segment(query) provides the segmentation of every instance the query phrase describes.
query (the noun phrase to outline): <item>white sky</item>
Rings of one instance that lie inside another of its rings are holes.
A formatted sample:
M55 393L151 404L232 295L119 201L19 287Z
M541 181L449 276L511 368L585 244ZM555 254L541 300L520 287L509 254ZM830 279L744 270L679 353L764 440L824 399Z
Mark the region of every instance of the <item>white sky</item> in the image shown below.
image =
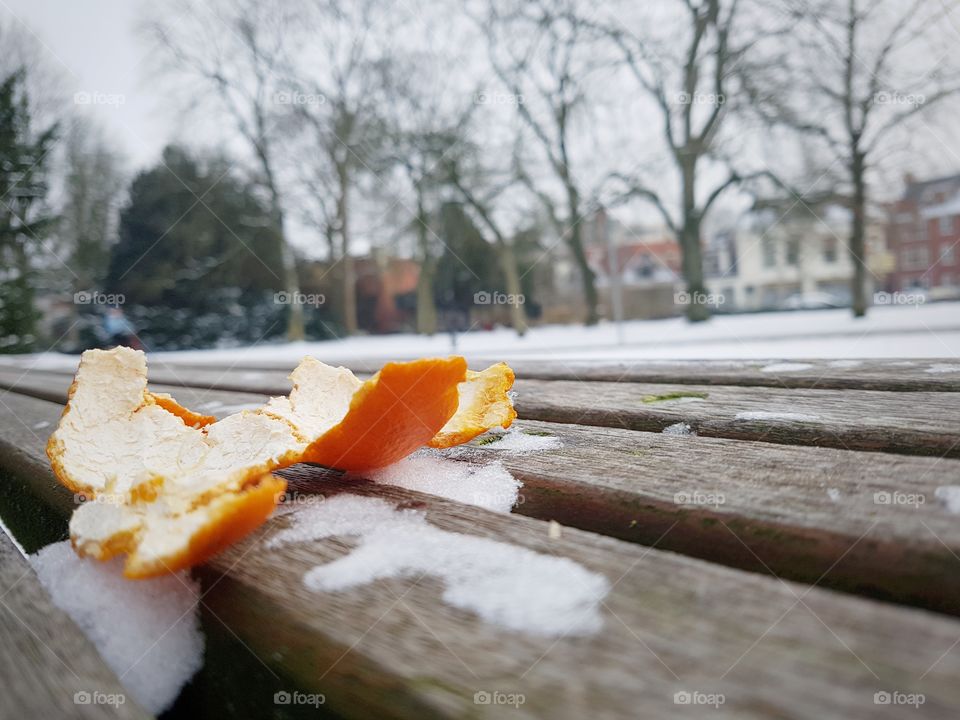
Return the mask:
M81 109L96 117L105 128L108 135L119 143L133 168L140 168L155 160L172 132L173 121L169 109L163 107L160 95L153 92L144 64L143 46L136 33L136 25L143 12L144 0L0 0L0 17L15 29L34 34L40 42L50 64L63 71L65 90L69 99L79 92L122 96L122 104L93 104Z
M155 163L163 146L173 139L203 143L202 131L183 120L165 92L148 73L149 60L145 42L137 32L137 26L149 6L149 0L0 0L0 20L14 29L37 36L51 66L62 70L65 95L71 100L77 92L117 97L116 103L81 106L77 110L94 115L128 160L128 170L136 170ZM946 122L918 126L903 160L893 164L875 189L880 197L898 193L901 168L910 168L919 176L956 171L960 166L960 126L951 119ZM633 208L638 217L655 222L657 218L649 207ZM226 142L224 137L210 138L210 145ZM739 205L732 194L723 204Z

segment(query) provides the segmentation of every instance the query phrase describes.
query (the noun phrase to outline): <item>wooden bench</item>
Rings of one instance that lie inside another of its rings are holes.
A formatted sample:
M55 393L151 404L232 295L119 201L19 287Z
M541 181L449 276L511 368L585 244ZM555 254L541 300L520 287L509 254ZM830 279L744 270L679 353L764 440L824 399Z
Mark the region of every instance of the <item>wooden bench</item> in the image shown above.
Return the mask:
M278 716L272 693L282 689L324 694L323 712L346 717L683 717L792 718L957 717L960 709L960 519L937 496L938 487L960 485L960 374L938 361L873 361L862 363L751 363L517 364L519 428L560 438L561 448L514 456L481 439L447 454L458 461L484 462L497 457L524 486L513 514L505 515L410 490L342 478L320 468L299 465L284 472L296 493L370 496L425 511L428 522L442 530L495 539L575 562L607 578L611 588L601 607L603 626L595 635L544 637L505 629L442 602L443 585L432 577L384 579L340 592L316 593L303 584L305 571L348 553L352 541L336 537L273 548L263 541L291 521L282 515L198 570L203 582L202 615L207 648L205 667L183 693L172 713L212 711L229 716ZM0 515L27 553L64 536L74 497L55 482L42 449L60 414L73 369L37 370L17 359L0 362ZM5 684L31 680L46 691L4 698L24 715L98 712L62 699L74 684L59 673L55 656L71 655L74 665L117 685L69 620L47 605L18 552L0 545L0 578L7 584L26 574L16 589L0 588L5 665L27 662L25 670L4 670ZM153 362L150 386L212 415L289 391L285 368L267 364L228 368ZM517 707L483 703L483 692L523 696ZM376 370L376 362L345 362L359 374ZM697 434L680 436L662 430L684 422ZM917 707L896 704L910 694L924 699ZM27 629L43 623L43 644ZM723 703L695 704L710 694Z

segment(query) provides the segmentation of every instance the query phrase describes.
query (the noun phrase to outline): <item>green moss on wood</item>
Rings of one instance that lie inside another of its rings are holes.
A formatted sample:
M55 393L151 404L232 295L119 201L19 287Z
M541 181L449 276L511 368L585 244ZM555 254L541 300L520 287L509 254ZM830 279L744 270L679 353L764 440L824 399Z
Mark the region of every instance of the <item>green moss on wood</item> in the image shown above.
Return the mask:
M674 391L666 393L653 395L647 395L642 398L642 402L646 404L650 404L685 398L707 399L708 393L704 392L686 391Z

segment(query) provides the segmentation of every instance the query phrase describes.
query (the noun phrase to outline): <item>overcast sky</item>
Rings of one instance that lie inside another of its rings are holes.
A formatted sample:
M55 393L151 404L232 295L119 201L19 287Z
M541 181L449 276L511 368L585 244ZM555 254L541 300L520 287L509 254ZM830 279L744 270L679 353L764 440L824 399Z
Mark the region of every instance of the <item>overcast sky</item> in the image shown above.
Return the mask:
M155 162L163 146L174 137L202 143L197 127L181 125L180 114L150 77L145 43L136 30L149 5L149 0L0 0L0 16L6 24L36 37L52 67L62 69L67 97L97 97L102 101L78 107L79 111L95 116L127 157L130 169L135 170ZM902 169L911 169L919 176L956 171L960 166L960 124L951 119L929 126L922 125L913 133L911 147L904 160L894 165L875 189L880 197L899 192L899 176ZM206 138L221 143L224 137Z
M163 106L159 95L151 91L142 44L136 33L136 25L142 14L143 0L0 0L0 16L16 28L36 35L52 65L61 68L70 98L77 93L99 94L105 104L92 104L80 109L95 116L120 144L133 167L142 167L155 159L171 133L173 122L170 109Z

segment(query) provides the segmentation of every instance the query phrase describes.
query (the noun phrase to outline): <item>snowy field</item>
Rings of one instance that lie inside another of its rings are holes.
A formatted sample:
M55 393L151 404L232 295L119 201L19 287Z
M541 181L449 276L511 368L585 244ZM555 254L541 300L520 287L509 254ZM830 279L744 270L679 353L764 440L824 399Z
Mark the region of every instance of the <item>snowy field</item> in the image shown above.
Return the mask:
M682 319L625 322L619 330L612 322L589 328L578 326L549 326L534 328L522 339L509 329L471 332L458 336L455 347L446 333L430 337L411 335L370 336L320 342L264 344L241 348L155 353L154 358L198 365L290 368L308 353L326 362L402 359L458 353L476 361L487 360L681 360L863 358L960 358L960 302L872 308L866 318L855 320L847 310L798 311L713 317L709 322L691 326ZM6 360L40 369L76 365L76 357L47 353Z

